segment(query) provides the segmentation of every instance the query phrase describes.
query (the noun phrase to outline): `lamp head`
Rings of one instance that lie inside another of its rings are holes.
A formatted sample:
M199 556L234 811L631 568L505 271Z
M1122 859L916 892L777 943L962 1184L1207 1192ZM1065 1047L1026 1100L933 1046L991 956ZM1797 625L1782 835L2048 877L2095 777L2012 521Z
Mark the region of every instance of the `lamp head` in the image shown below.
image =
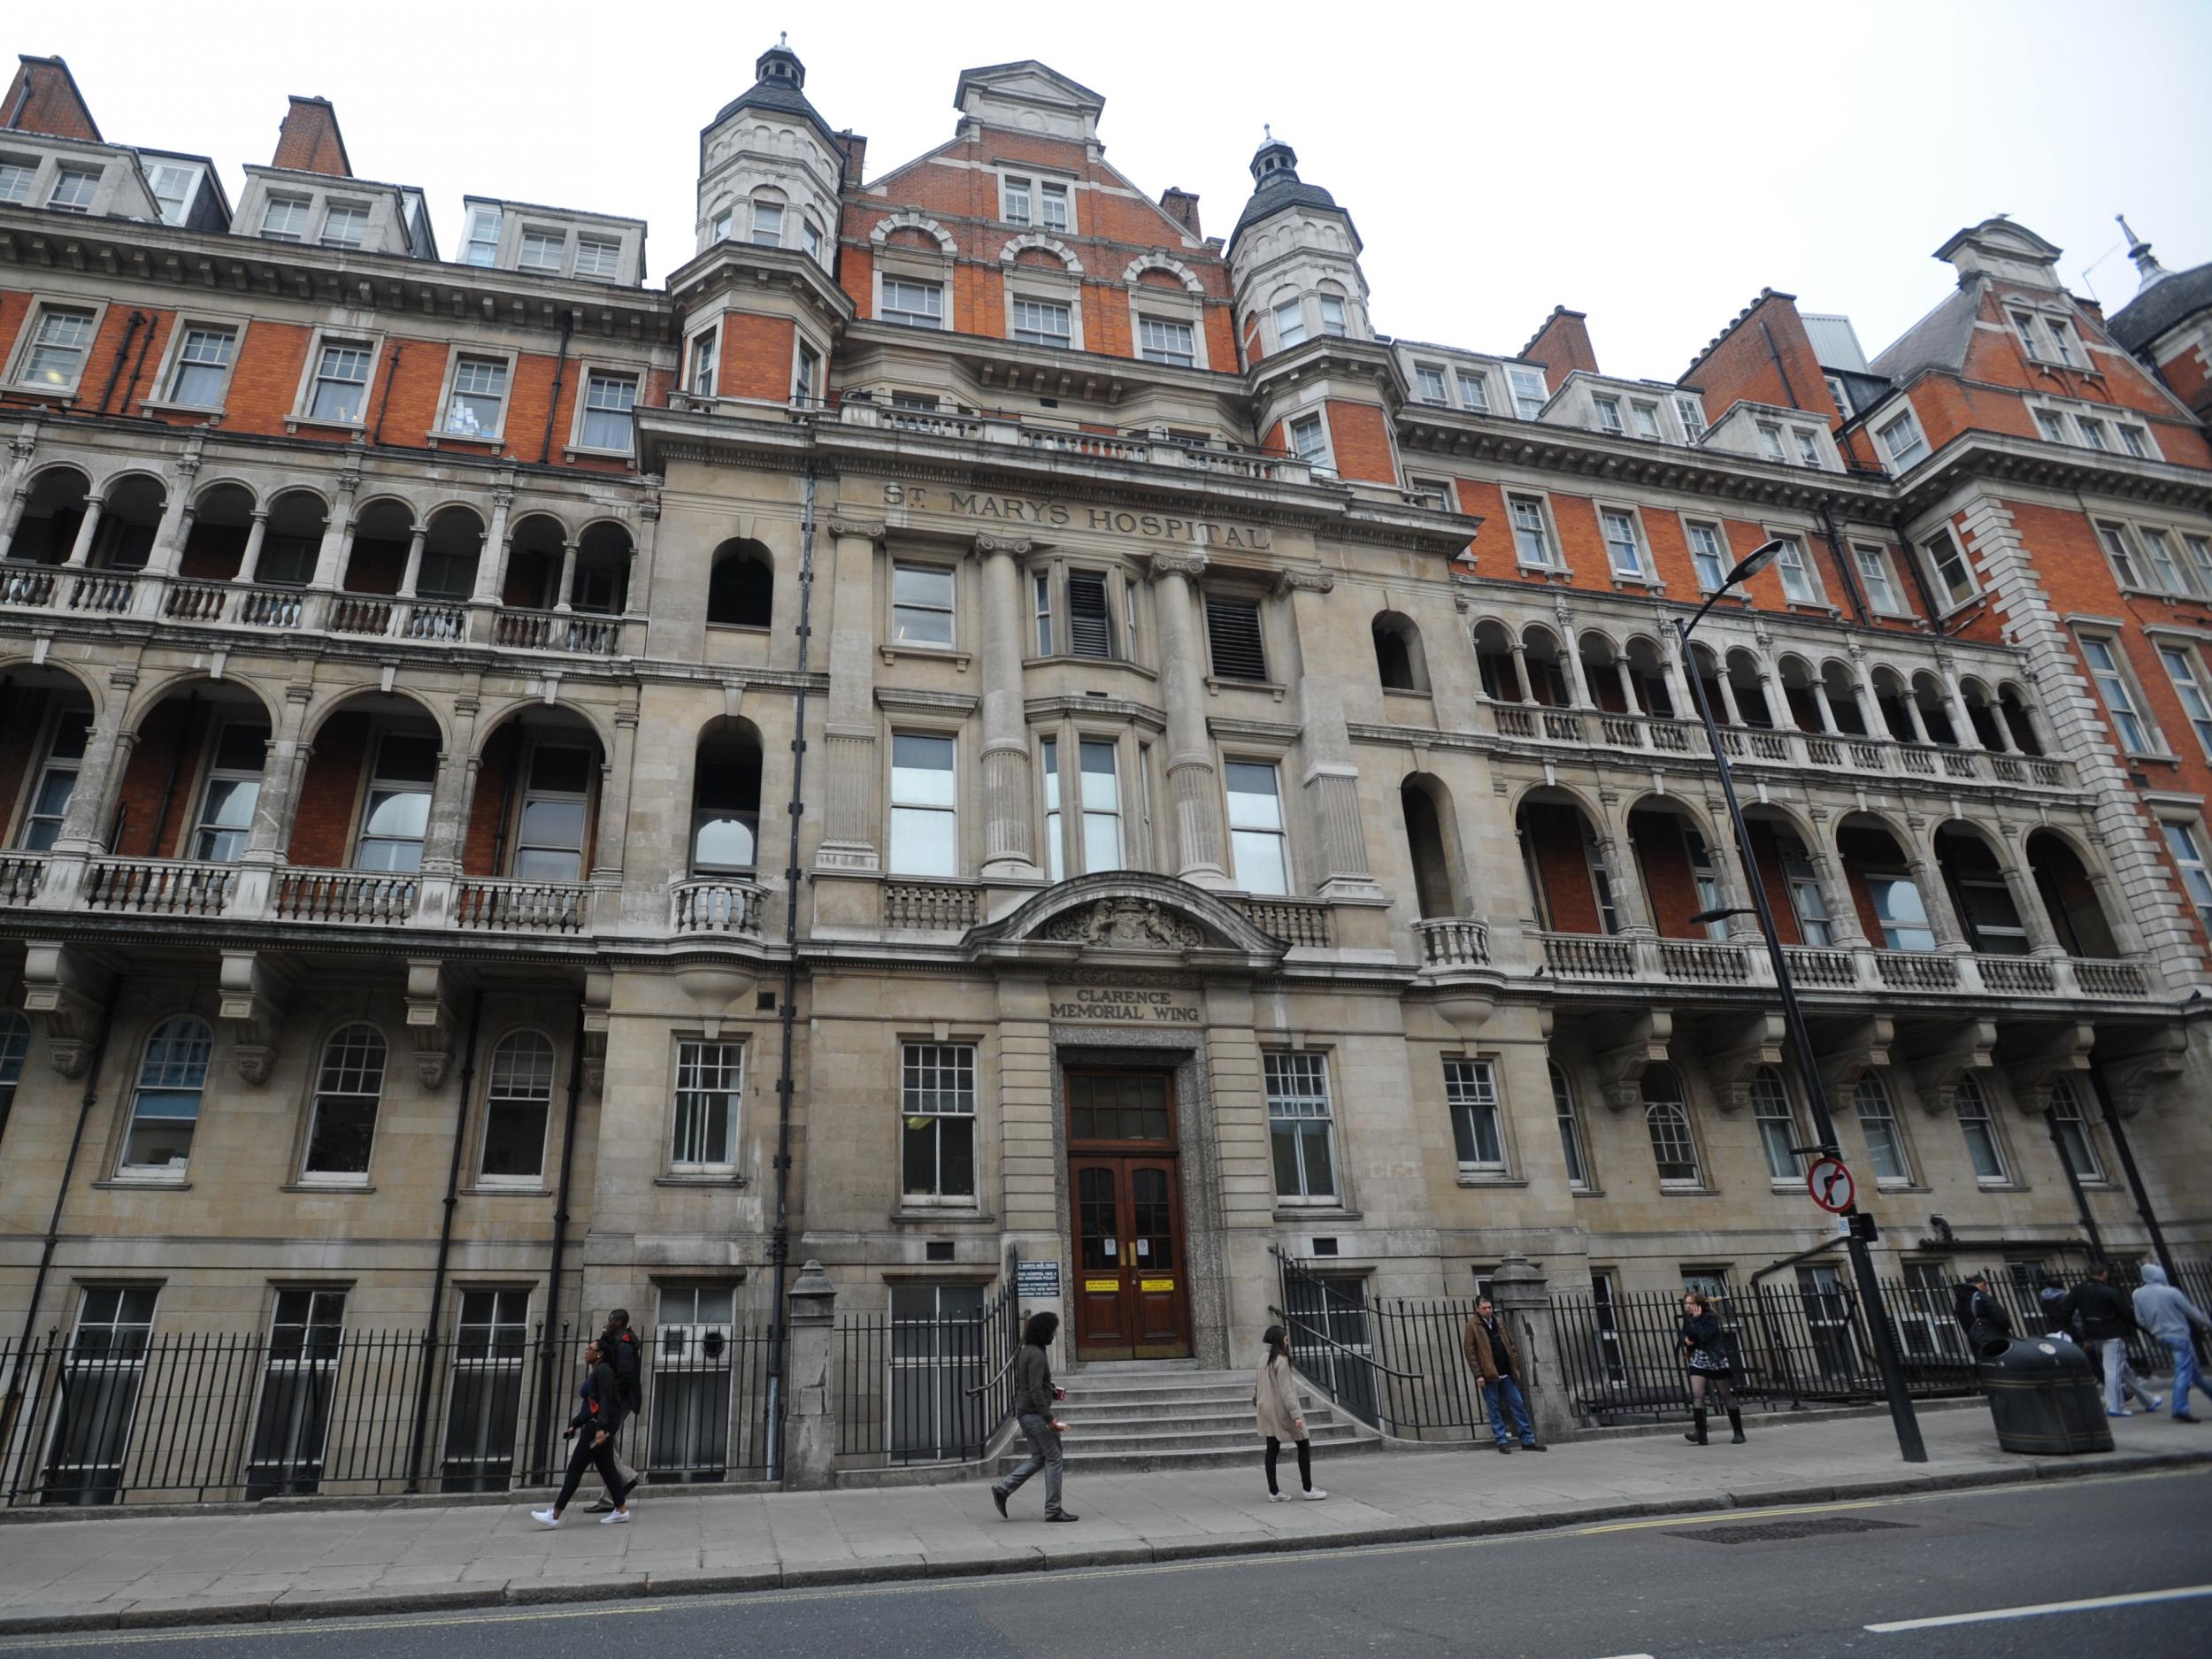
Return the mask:
M1776 538L1763 543L1737 565L1728 574L1722 584L1723 588L1732 587L1746 580L1768 567L1790 543L1786 539Z

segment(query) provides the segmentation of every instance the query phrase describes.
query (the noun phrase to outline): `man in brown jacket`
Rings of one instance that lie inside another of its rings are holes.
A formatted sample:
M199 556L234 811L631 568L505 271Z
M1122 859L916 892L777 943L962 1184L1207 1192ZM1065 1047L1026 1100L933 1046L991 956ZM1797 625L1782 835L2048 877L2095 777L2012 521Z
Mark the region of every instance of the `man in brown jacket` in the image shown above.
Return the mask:
M1509 1409L1524 1449L1546 1450L1536 1440L1520 1383L1518 1360L1505 1322L1497 1317L1492 1300L1483 1296L1467 1323L1462 1341L1466 1362L1479 1381L1486 1402L1486 1414L1498 1451L1509 1454L1513 1449L1506 1419Z

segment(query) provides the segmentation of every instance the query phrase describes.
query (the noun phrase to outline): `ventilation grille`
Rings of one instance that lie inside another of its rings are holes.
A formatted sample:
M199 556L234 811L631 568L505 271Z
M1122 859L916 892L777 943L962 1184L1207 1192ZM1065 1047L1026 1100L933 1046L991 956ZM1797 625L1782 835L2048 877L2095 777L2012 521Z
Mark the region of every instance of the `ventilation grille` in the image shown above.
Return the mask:
M1209 597L1206 602L1207 622L1214 672L1217 678L1263 682L1267 677L1257 603L1251 601Z
M1104 575L1094 572L1070 572L1066 580L1070 618L1071 649L1075 656L1110 659L1113 655L1111 621Z

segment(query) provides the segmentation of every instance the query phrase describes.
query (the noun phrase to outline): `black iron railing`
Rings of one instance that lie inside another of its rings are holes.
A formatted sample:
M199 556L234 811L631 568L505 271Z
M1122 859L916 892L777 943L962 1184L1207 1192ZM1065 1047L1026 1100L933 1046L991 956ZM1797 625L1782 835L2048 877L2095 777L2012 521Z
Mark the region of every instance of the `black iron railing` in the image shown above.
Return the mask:
M111 1331L46 1334L25 1354L18 1393L0 1405L0 1502L93 1505L156 1497L188 1502L258 1499L282 1495L497 1492L557 1483L569 1450L558 1433L573 1411L587 1332L489 1329L456 1340L426 1340L419 1333L291 1329L290 1337ZM622 1455L660 1481L741 1480L759 1476L764 1333L742 1326L670 1326L641 1334L643 1411L622 1431ZM555 1384L544 1406L536 1382L541 1364L550 1364ZM0 1348L0 1379L18 1378L14 1352ZM418 1438L416 1416L426 1396L432 1417Z
M1371 1298L1359 1278L1315 1273L1276 1248L1279 1297L1271 1310L1286 1326L1294 1367L1316 1390L1362 1423L1398 1438L1446 1441L1476 1437L1486 1420L1480 1387L1464 1363L1462 1342L1474 1305L1471 1298Z
M1011 1256L1001 1281L962 1296L956 1287L916 1287L910 1296L895 1288L890 1309L840 1312L835 1324L832 1371L835 1398L837 1455L847 1466L980 1459L1011 1408L1011 1364L1020 1344L1020 1320Z

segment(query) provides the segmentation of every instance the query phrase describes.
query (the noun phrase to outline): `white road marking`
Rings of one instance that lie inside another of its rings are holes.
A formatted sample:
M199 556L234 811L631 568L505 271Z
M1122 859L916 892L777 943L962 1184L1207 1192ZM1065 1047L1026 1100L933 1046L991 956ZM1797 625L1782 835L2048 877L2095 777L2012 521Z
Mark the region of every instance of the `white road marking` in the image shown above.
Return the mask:
M2212 1584L2165 1590L2100 1597L1869 1624L1863 1628L1874 1633L1890 1633L1947 1626L2031 1617L2062 1613L2212 1597Z

